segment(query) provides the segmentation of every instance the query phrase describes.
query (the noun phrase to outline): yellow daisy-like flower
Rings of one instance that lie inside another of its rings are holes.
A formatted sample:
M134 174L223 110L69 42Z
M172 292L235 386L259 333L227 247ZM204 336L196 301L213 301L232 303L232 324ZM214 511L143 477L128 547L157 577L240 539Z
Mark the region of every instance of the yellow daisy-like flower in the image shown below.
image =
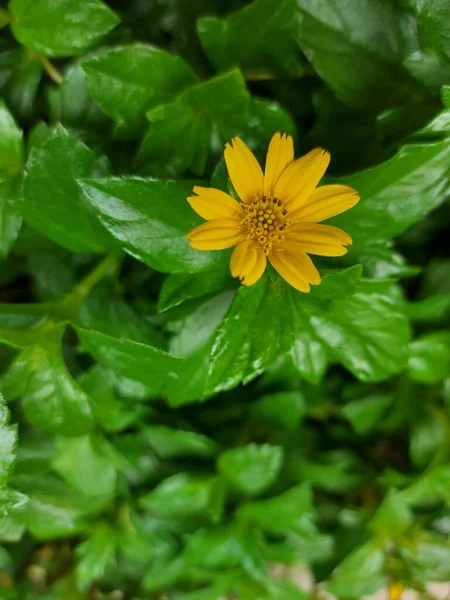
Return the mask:
M293 137L276 133L271 141L267 152L265 174L250 149L240 138L234 138L231 144L226 144L224 154L229 176L239 198L240 203L226 193L217 189L195 186L193 190L196 195L188 198L189 205L207 222L191 230L187 235L193 248L208 251L234 247L230 263L231 274L247 286L255 284L264 273L268 260L278 273L292 286L302 292L310 292L310 284L318 285L322 279L308 254L332 257L341 256L347 252L345 246L352 243L351 239L342 229L318 223L352 208L359 200L359 194L350 187L343 185L327 185L316 188L330 162L330 154L320 147L294 161Z

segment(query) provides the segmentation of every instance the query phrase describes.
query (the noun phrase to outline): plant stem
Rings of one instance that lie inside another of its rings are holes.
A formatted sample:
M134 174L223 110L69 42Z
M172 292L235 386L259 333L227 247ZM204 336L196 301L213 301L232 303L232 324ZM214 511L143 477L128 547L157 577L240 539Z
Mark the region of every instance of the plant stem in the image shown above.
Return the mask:
M46 72L49 76L56 84L60 85L63 83L64 79L62 75L50 61L46 57L42 56L40 58L43 66Z

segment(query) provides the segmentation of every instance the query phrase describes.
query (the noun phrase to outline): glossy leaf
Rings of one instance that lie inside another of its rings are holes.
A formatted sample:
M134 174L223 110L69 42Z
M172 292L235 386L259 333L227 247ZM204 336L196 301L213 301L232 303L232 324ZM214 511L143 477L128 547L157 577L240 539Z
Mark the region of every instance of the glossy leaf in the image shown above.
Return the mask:
M126 131L132 135L140 133L140 128L143 124L145 112L156 106L171 101L188 86L196 83L196 77L186 63L179 57L170 54L149 45L136 43L128 46L117 47L84 61L82 65L85 72L87 85L92 96L103 112L116 122L120 131Z
M446 0L428 0L425 2L422 0L413 0L412 5L417 19L417 23L421 41L424 47L433 49L439 54L444 54L450 60L450 7Z
M213 65L219 70L225 70L236 65L240 66L249 79L257 79L272 78L278 75L297 77L304 75L305 68L295 39L297 19L297 6L294 0L258 0L223 20L209 16L198 19L197 30L204 49Z
M36 229L67 249L77 252L97 252L102 250L107 234L96 221L95 216L82 196L76 182L76 178L102 173L103 168L94 153L76 138L70 135L62 126L58 126L51 135L40 147L33 150L29 158L23 189L23 202L21 208L24 218Z
M227 450L218 458L218 467L220 472L224 474L234 488L242 493L250 495L257 495L273 483L277 477L281 468L283 460L283 448L276 446L251 444L249 445Z
M299 29L297 37L299 44L319 75L330 87L341 101L358 108L376 111L390 106L401 105L406 99L414 96L420 88L402 67L403 60L419 47L408 15L392 5L381 0L352 0L342 5L336 0L328 0L318 3L313 0L298 0L298 7L300 15Z
M10 473L15 461L15 453L18 435L17 432L17 427L9 424L9 411L2 395L0 393L0 485L5 483Z
M450 333L442 333L429 334L413 341L410 345L410 350L408 362L408 368L410 376L413 380L426 384L433 384L450 376Z
M52 3L45 0L10 0L9 9L13 19L12 30L17 40L25 46L49 56L63 57L78 54L95 43L119 23L119 18L101 0L63 0L56 3Z
M167 181L148 178L124 177L93 180L86 180L80 183L85 196L95 209L102 224L121 244L125 251L157 270L172 273L186 273L207 270L223 261L223 252L208 253L195 250L189 246L186 233L201 222L185 199L191 194L194 183L187 181Z
M358 600L362 597L376 592L384 585L385 581L383 574L384 560L385 560L383 551L371 544L368 544L356 549L349 554L340 565L335 575L332 580L327 586L329 592L339 597Z

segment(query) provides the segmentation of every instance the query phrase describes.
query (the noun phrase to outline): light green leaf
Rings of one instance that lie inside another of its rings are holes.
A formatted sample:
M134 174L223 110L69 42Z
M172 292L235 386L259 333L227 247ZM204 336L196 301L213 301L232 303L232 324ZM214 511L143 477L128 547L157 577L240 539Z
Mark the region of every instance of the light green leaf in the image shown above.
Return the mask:
M435 414L424 414L419 417L412 425L410 437L410 454L413 464L420 467L425 467L433 458L445 442L446 431L447 423L440 419Z
M80 193L76 180L80 177L104 174L104 169L95 154L80 141L68 133L62 126L58 126L47 140L39 147L32 150L28 163L23 188L23 202L21 208L24 218L33 227L59 244L74 252L100 252L105 244L112 245L109 236L99 224L93 212Z
M3 100L0 100L0 174L1 180L12 177L22 170L24 157L23 134L21 130L17 125L13 117L6 106Z
M300 391L281 391L261 398L252 406L255 414L271 425L275 425L289 431L295 431L299 424L307 409L304 396Z
M62 57L78 54L95 43L119 23L119 18L102 2L98 0L62 0L56 3L45 0L10 0L9 10L13 19L12 30L17 40L25 46L31 48L48 56Z
M0 394L0 486L4 484L7 480L15 461L16 447L18 435L17 431L17 427L9 424L9 419L10 417L8 408L2 394Z
M224 252L201 252L190 247L185 234L202 221L190 207L186 199L192 192L194 182L184 181L159 180L150 178L123 177L93 180L84 180L80 184L85 195L95 209L101 222L114 237L120 241L125 251L157 270L170 273L186 273L207 270L224 262Z
M159 425L152 425L145 427L145 432L152 448L158 456L164 459L187 456L198 457L212 457L217 453L218 447L214 441L204 435L191 431L178 430Z
M392 395L375 394L370 396L347 403L341 410L342 415L350 422L355 431L359 434L364 434L370 431L378 422L389 406L393 403L394 399Z
M93 330L78 329L76 329L83 345L102 366L115 372L116 375L142 383L150 388L155 396L172 378L177 379L177 372L183 362L180 358L173 356L158 348L126 339L112 337Z
M59 439L57 443L57 454L53 464L54 468L72 488L88 496L110 496L114 493L116 480L116 473L108 453L108 449L103 438L98 433L79 437Z
M332 580L328 583L327 588L329 592L339 597L358 600L364 596L373 594L381 588L385 583L385 578L383 574L383 570L385 558L382 550L369 543L352 551L339 566Z
M149 45L135 43L127 46L116 47L94 57L83 61L82 65L85 72L87 85L93 98L104 112L118 124L119 130L133 136L140 133L140 129L144 122L144 113L156 106L171 101L188 86L196 83L196 78L190 68L180 57L172 55Z
M370 527L382 535L388 537L403 534L410 528L413 523L413 515L403 495L391 489L380 505L370 523Z
M75 570L77 580L81 590L85 591L95 582L102 578L107 570L114 567L116 563L115 556L118 539L116 532L100 522L90 533L88 539L78 545L76 550L77 556L77 562Z
M277 478L283 462L283 448L279 446L249 444L249 445L227 450L221 454L218 460L218 469L228 480L232 484L234 488L242 493L250 495L257 495L273 483Z
M450 60L450 6L446 0L413 0L412 6L416 16L419 33L423 47L434 50L439 54L445 55Z
M450 333L439 332L437 333L427 334L411 342L409 349L408 369L410 377L415 381L426 384L436 383L450 376Z

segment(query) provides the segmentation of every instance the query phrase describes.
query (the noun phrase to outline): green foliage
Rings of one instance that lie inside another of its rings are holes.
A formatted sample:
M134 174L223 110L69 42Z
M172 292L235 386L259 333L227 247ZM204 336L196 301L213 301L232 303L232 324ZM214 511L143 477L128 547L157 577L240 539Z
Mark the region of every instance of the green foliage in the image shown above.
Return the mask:
M11 0L0 5L0 597L9 600L220 600L322 600L330 593L340 600L358 600L382 589L412 588L428 600L427 583L450 581L449 509L450 503L450 259L448 241L450 173L450 7L446 0L159 0ZM329 221L347 231L354 241L345 257L313 257L323 280L307 294L294 291L270 266L257 284L246 288L229 274L230 249L205 253L191 248L185 234L203 221L186 202L196 184L232 193L222 149L236 135L246 142L263 165L268 143L276 131L293 135L297 157L319 145L331 150L332 162L323 182L351 185L361 194L359 205ZM296 582L299 569L308 571L314 589L301 589Z

